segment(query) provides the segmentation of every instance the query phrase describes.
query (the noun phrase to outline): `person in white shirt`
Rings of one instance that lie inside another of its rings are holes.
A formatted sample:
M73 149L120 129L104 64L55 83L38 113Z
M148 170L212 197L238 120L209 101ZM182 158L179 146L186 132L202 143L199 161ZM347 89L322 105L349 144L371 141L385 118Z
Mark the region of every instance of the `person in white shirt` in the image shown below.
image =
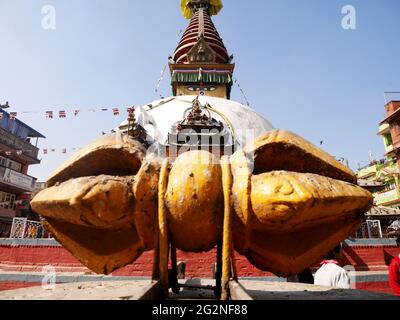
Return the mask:
M342 251L342 246L340 245L333 250L324 256L324 260L320 263L321 267L316 273L314 277L314 285L324 286L328 286L336 288L345 289L350 289L350 279L345 269L340 266L339 261L341 257Z

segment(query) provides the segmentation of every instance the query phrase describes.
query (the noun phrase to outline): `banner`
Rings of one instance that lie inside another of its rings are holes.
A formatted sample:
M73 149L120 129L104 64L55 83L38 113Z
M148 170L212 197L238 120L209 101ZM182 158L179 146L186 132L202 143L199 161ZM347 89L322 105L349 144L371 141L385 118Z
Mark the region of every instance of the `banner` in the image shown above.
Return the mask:
M18 172L12 170L8 168L4 170L4 174L2 178L3 181L9 184L11 184L18 187L26 189L26 190L33 191L35 186L35 179L33 178Z

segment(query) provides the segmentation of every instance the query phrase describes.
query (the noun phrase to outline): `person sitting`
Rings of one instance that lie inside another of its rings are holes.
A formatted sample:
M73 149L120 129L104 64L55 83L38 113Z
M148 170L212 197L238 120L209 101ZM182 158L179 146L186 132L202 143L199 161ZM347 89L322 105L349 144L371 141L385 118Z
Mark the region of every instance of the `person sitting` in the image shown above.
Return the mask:
M400 252L392 261L389 267L389 283L391 288L393 292L396 296L400 296ZM396 243L397 243L397 247L400 248L400 238L397 238Z
M350 279L345 269L341 267L339 262L341 258L342 254L342 246L340 245L325 255L323 260L320 265L321 265L320 269L316 273L314 277L314 284L321 286L328 286L336 288L345 289L350 289Z

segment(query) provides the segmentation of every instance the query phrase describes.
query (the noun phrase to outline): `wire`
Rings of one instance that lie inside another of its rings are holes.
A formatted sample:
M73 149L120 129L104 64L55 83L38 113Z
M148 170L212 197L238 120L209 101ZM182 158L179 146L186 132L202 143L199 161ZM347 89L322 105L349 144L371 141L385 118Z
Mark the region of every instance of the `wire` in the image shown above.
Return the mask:
M244 91L240 85L237 79L237 78L234 79L235 85L236 83L245 100L248 107L250 107L251 106Z

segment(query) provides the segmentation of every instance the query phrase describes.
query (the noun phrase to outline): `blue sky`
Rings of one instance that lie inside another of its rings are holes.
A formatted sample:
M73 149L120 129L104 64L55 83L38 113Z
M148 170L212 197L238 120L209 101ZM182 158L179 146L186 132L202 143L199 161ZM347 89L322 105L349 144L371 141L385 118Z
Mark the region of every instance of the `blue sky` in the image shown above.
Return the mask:
M323 149L335 156L347 158L353 168L368 161L370 150L376 158L382 158L384 150L381 138L377 136L378 124L384 117L384 91L400 91L400 58L399 25L400 2L396 0L302 0L264 0L240 1L224 0L225 9L213 19L229 51L234 54L236 65L235 74L254 109L268 119L278 128L292 130L319 146L320 140L324 141ZM71 155L71 149L83 146L101 135L102 131L108 132L124 120L125 114L115 118L111 113L82 112L81 117L47 120L42 113L47 110L97 109L146 104L157 98L154 90L161 71L179 41L179 32L189 24L181 15L178 0L157 0L147 1L125 0L0 0L0 37L2 44L0 52L0 102L9 101L13 111L38 110L38 114L21 114L19 118L44 134L48 138L40 141L39 148L57 148L58 153L42 156L42 164L31 167L29 173L42 181ZM344 30L341 25L343 5L354 5L357 15L357 30ZM43 5L53 5L56 10L56 31L45 31L42 27L42 9ZM168 74L161 85L161 93L167 97L171 93ZM241 102L245 100L235 86L232 99ZM69 154L61 155L62 147L68 148Z

